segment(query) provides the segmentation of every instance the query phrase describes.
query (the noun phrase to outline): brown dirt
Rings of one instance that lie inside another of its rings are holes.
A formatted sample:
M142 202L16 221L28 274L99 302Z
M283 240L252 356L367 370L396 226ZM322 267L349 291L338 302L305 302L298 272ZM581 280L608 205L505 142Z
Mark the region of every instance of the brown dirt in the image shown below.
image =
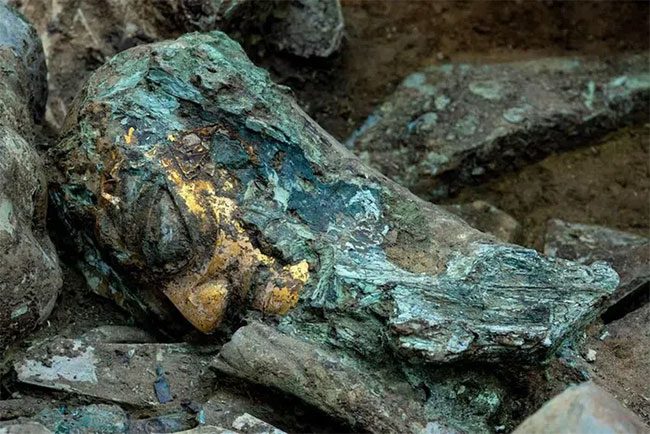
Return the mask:
M601 225L650 236L650 124L626 129L609 135L587 147L559 154L552 155L541 161L482 185L464 189L452 202L464 202L482 198L514 216L523 226L523 244L542 250L546 222L552 218L559 218L570 222Z
M604 326L596 324L589 331L584 350L592 349L597 351L596 358L591 370L595 382L609 391L615 396L627 407L639 414L644 421L650 425L650 382L648 378L650 363L650 303L642 307L620 319Z

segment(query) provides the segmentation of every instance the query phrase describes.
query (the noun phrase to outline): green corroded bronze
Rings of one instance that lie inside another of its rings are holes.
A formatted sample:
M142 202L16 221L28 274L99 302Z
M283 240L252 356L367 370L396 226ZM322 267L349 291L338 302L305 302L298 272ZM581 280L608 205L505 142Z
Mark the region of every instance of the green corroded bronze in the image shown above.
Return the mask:
M632 122L644 122L648 119L650 100L650 71L647 55L616 55L607 59L583 58L549 58L498 64L448 64L430 67L407 76L398 88L365 122L347 141L347 145L372 166L425 199L439 199L455 192L464 185L476 183L544 157L557 150L578 146Z
M272 83L266 72L253 66L239 46L220 32L186 35L176 40L134 48L114 57L88 80L69 115L59 144L51 151L63 176L52 193L57 206L86 253L82 269L94 290L117 300L130 309L170 319L168 300L199 330L212 333L222 321L251 307L270 316L279 315L281 331L348 349L370 357L388 350L401 357L430 361L527 359L533 361L549 353L567 333L591 318L603 298L617 286L617 275L602 262L585 267L566 261L548 259L529 249L499 243L367 168L307 116L283 88Z

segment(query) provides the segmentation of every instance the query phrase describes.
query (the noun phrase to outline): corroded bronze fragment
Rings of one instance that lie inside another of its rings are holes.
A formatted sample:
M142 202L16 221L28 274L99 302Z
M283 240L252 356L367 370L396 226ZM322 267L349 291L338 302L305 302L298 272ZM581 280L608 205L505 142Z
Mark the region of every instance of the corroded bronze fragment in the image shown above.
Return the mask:
M347 144L357 152L371 165L425 199L439 199L455 192L464 185L475 184L544 157L555 151L581 145L629 123L647 121L650 101L650 71L646 54L613 56L609 58L544 58L527 61L489 64L453 64L433 65L407 76L393 94L387 98L348 140Z
M198 329L209 334L224 320L253 307L267 316L279 315L279 330L319 343L331 344L371 357L388 351L401 357L437 362L467 359L492 361L515 358L536 361L558 345L562 338L594 315L602 299L616 287L619 278L605 263L584 266L558 259L548 259L529 249L503 244L475 230L447 212L420 199L364 165L308 117L282 88L272 83L266 72L252 65L240 47L222 33L188 34L176 40L138 47L117 55L89 79L69 115L60 142L52 151L62 175L53 194L57 205L85 253L83 269L92 287L135 311L145 310L163 318L171 319L167 299Z

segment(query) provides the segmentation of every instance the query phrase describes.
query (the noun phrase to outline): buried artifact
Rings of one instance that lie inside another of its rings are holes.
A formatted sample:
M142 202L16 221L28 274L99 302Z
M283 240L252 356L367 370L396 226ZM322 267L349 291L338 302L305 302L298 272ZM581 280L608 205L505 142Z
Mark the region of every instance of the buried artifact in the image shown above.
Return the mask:
M408 76L391 96L369 116L362 126L348 139L347 144L372 166L425 199L438 200L456 192L464 185L474 184L544 157L555 151L577 146L630 123L646 121L650 102L650 72L646 55L621 55L605 59L585 58L547 58L525 61L479 65L465 64L448 64L431 66Z
M174 318L169 301L199 330L210 334L225 320L250 307L266 315L281 315L280 330L319 342L327 342L371 357L389 348L398 355L432 361L526 359L533 362L547 355L567 333L592 318L601 300L617 286L618 276L604 263L583 266L559 259L548 259L529 249L501 244L437 207L420 200L361 163L309 118L281 88L273 84L265 71L253 66L239 46L219 31L131 49L113 58L92 76L76 100L60 140L51 153L62 173L52 193L57 207L85 254L81 266L91 287L134 311L148 311L160 318Z
M451 360L494 362L516 359L534 363L549 355L566 336L596 315L600 304L619 282L616 273L602 262L586 266L559 259L548 259L531 250L498 242L494 237L478 232L453 215L418 198L363 164L309 118L283 88L272 83L267 73L251 64L239 45L220 32L186 35L176 40L136 47L116 56L91 76L72 106L59 142L49 151L59 170L52 194L59 216L81 253L79 264L91 288L144 318L156 318L166 327L187 325L178 312L204 334L239 324L243 314L253 321L235 334L212 365L222 372L286 391L360 428L395 432L443 429L486 432L507 394L493 374L443 365ZM321 394L347 383L359 385L338 398ZM389 414L392 408L402 408L399 420L373 414ZM377 393L391 396L389 400L376 399ZM288 372L275 375L286 364ZM430 361L441 365L431 370Z

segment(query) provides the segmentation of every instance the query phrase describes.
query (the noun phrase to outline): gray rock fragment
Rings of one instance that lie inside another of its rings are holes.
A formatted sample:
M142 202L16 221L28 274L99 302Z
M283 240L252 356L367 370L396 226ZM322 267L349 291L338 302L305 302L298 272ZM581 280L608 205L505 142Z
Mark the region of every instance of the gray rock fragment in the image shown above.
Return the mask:
M615 398L592 383L585 383L580 385L569 388L548 402L538 411L527 419L515 430L512 434L591 434L600 433L623 434L643 434L648 433L650 429L633 413L621 405Z
M12 112L12 105L16 105L20 100L24 100L32 114L25 116L16 119L21 122L22 118L40 120L44 113L47 96L46 66L43 48L34 28L21 16L0 1L0 67L0 91L13 91L14 99L6 101L4 97L0 98L0 123L7 125L6 118L6 112Z
M204 423L208 425L226 427L245 434L285 434L283 431L268 423L252 415L247 412L252 411L250 399L242 399L242 397L222 390L216 390L214 395L202 406Z
M238 432L230 430L231 429L226 429L222 427L213 425L206 425L204 426L199 426L195 428L188 430L179 432L176 434L242 434Z
M334 353L280 333L272 328L259 323L254 323L239 329L222 349L214 363L215 368L225 373L276 388L299 397L329 414L341 418L353 426L359 426L371 432L393 433L404 432L420 432L426 425L424 408L405 382L398 380L389 381L359 367L358 363Z
M620 56L607 59L577 58L553 58L489 65L451 64L430 67L407 77L398 88L365 122L348 140L348 145L372 165L391 178L426 199L439 199L455 191L462 185L475 183L543 157L557 150L575 146L629 123L648 120L650 99L650 72L646 54Z
M186 344L170 344L154 343L138 344L105 342L94 340L95 334L91 334L91 340L56 338L30 347L13 365L19 382L140 407L153 407L161 404L155 386L158 381L163 381L174 402L179 402L185 399L199 401L206 399L211 377L208 367L211 355L210 348L196 348Z
M291 0L278 3L282 6L277 8L272 15L275 19L271 25L271 42L280 49L302 57L328 57L340 47L344 31L344 24L341 6L339 0Z
M558 219L548 220L545 236L544 253L550 256L568 259L584 264L588 264L598 261L608 262L616 270L620 277L620 283L618 289L607 301L608 306L614 305L629 294L646 285L650 282L650 238L601 226L566 222Z
M231 426L240 432L247 434L286 434L284 431L280 430L265 422L247 413L244 413L236 418Z
M445 205L441 206L449 212L458 216L464 220L471 226L483 232L491 234L500 240L509 243L516 243L521 235L521 226L518 221L508 214L489 203L478 200L470 203Z
M40 423L31 421L16 422L12 421L13 422L1 423L0 421L0 434L53 434L53 432L48 429Z
M0 298L2 305L0 312L0 353L4 352L8 343L16 337L43 322L50 314L62 283L61 272L55 250L46 232L45 221L47 206L47 186L40 158L29 142L33 133L33 120L41 116L44 100L42 90L45 83L45 76L42 52L34 31L27 23L4 4L0 4Z

